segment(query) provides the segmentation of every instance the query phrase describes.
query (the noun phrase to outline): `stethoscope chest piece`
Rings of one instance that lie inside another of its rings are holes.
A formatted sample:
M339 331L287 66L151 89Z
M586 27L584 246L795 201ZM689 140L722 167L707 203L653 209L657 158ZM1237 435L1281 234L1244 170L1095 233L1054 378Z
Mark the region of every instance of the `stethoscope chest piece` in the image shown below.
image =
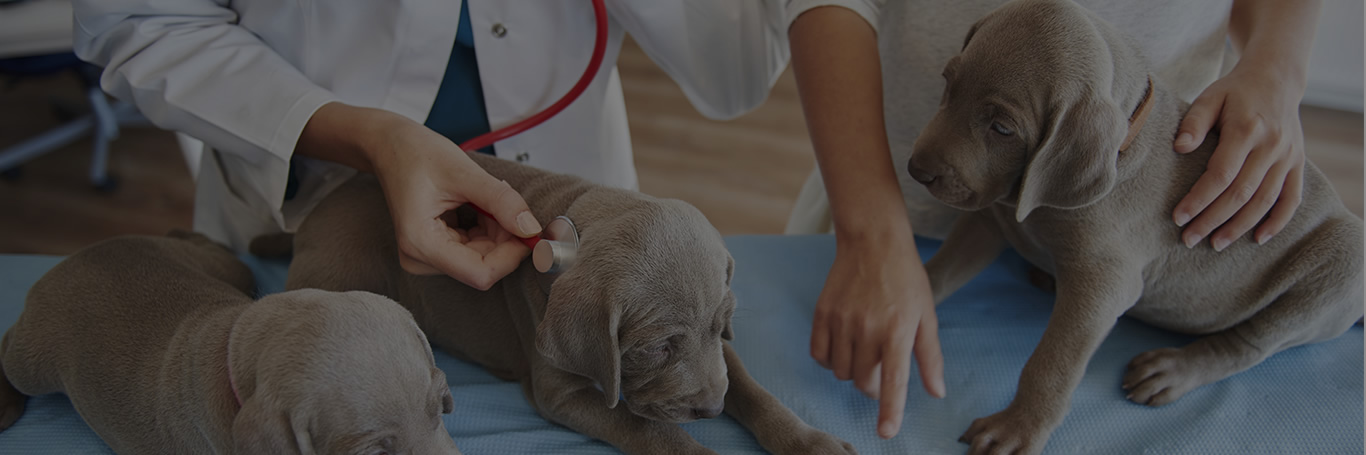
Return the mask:
M567 216L558 216L543 229L542 236L543 240L537 243L533 249L532 256L533 264L538 272L552 274L561 273L573 265L575 261L579 244L579 239L576 227Z

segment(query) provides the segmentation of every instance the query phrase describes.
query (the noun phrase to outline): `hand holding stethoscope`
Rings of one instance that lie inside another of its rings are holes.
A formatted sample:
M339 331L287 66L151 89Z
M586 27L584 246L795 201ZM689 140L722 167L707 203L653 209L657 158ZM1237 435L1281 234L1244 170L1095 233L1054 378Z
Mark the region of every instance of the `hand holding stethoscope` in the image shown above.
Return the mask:
M445 274L477 289L486 289L517 268L530 249L536 250L532 258L539 271L552 273L561 271L571 263L577 246L577 231L563 216L543 229L519 194L507 184L486 173L461 150L476 150L531 128L563 110L587 88L601 66L607 42L606 12L602 0L592 0L597 25L594 51L585 73L568 93L549 108L515 124L472 139L457 147L452 141L418 123L392 112L333 103L323 106L309 119L295 152L323 158L376 174L382 186L394 223L401 265L406 272L422 275ZM449 225L442 219L450 212L468 203L483 213L477 225L464 229Z

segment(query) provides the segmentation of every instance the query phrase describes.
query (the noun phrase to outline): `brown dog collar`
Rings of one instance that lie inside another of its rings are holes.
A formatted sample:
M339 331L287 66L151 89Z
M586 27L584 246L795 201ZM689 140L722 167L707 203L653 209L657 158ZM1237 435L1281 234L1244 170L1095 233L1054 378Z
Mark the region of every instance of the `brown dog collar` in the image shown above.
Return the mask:
M1131 116L1129 120L1129 127L1127 135L1118 151L1123 152L1127 150L1140 132L1152 108L1153 86L1151 75L1147 79L1147 88L1144 97Z

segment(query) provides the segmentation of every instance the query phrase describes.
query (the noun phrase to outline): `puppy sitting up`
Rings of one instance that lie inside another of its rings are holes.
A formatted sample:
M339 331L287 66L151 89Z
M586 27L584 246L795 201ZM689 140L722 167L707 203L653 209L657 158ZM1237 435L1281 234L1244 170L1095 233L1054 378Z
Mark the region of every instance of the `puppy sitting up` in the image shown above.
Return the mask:
M1242 240L1221 251L1183 246L1169 213L1203 173L1220 138L1211 134L1199 149L1184 156L1173 151L1174 136L1189 105L1167 90L1129 43L1104 21L1069 0L1024 0L1006 4L973 26L963 50L944 69L947 85L939 111L916 141L908 172L944 203L973 212L963 215L926 268L938 302L985 268L1007 244L1056 278L1057 301L1042 340L1024 367L1014 401L1003 411L975 421L964 435L975 453L1038 454L1068 411L1071 393L1080 381L1089 360L1121 315L1177 332L1203 336L1185 347L1146 352L1132 360L1122 385L1133 402L1155 406L1170 403L1198 387L1232 376L1287 348L1327 340L1343 333L1362 316L1362 221L1347 210L1316 166L1305 163L1303 203L1283 231L1262 245Z

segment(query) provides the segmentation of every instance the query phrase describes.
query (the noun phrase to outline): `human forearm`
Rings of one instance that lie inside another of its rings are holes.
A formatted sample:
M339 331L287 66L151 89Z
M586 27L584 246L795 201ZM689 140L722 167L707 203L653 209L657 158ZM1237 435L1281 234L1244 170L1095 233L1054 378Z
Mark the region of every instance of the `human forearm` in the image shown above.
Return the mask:
M846 8L823 7L810 10L795 20L789 31L792 48L792 62L816 156L829 195L837 236L841 242L868 240L879 241L900 236L910 237L910 227L890 156L883 119L880 63L875 32L863 18Z
M823 7L809 10L795 20L789 30L795 72L813 144L829 198L836 231L837 253L813 316L811 356L842 380L851 379L867 396L879 400L878 434L885 439L896 435L901 425L910 374L910 359L916 359L926 390L936 397L944 396L943 361L938 342L937 323L927 278L918 255L891 159L883 119L880 63L875 32L867 20L847 8Z
M1240 64L1255 65L1268 71L1278 71L1282 81L1302 92L1306 83L1308 61L1321 5L1321 0L1300 0L1292 1L1270 0L1236 0L1231 11L1229 34L1234 49L1240 54Z

